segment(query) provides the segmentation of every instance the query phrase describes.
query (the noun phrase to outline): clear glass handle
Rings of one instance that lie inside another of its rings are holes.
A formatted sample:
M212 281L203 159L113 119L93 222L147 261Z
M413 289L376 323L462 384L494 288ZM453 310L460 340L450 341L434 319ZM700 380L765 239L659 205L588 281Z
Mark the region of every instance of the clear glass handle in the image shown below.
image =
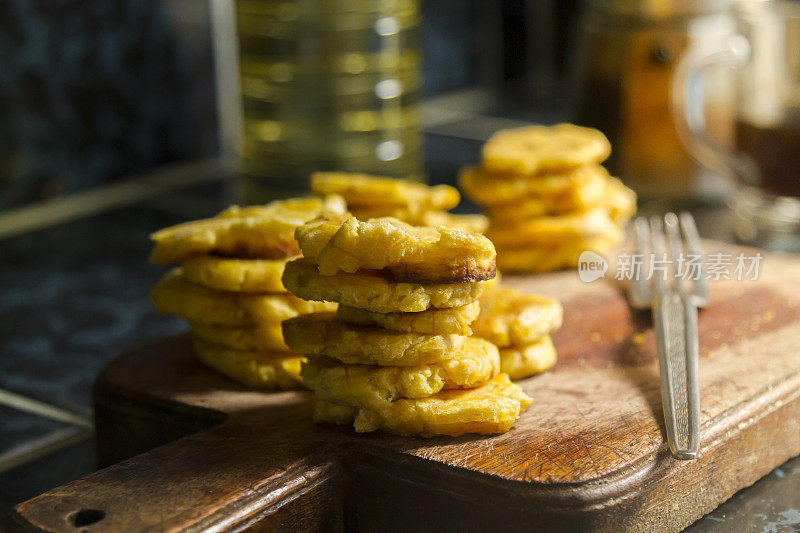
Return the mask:
M742 166L747 164L715 140L708 132L705 115L704 74L710 66L725 65L740 67L747 63L750 57L751 49L748 40L740 34L728 34L715 39L703 40L691 45L678 60L673 75L670 96L672 114L679 138L689 154L701 164L710 169L725 175L742 176L744 171Z

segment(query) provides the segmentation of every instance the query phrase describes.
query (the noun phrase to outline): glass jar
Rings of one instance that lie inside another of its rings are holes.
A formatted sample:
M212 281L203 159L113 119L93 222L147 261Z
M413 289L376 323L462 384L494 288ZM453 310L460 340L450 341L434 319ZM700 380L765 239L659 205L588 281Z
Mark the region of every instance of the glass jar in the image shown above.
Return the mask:
M316 171L356 171L418 180L422 178L422 148L418 102L420 90L419 7L417 0L236 0L236 25L238 38L242 129L239 157L241 173L244 177L244 201L253 202L288 193L295 194L307 191L309 173Z

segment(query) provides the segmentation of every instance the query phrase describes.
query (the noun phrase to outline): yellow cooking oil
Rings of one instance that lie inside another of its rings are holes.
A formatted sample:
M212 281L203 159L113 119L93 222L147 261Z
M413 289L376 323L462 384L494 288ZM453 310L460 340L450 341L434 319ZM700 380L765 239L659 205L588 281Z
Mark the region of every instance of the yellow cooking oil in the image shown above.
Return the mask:
M253 203L283 194L307 191L309 173L320 170L361 172L417 180L422 178L422 140L418 105L421 86L419 34L419 0L236 0L236 7L243 132L240 150L240 169L244 178L243 199Z

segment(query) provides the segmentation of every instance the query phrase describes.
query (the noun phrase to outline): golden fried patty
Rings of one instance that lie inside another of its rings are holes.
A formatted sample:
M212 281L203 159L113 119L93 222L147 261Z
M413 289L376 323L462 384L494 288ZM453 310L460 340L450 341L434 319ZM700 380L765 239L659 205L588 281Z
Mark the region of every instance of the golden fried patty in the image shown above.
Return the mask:
M473 353L489 350L493 350L494 346L487 341L475 337L447 334L426 334L397 332L371 326L359 326L345 323L338 318L335 313L316 313L297 317L282 322L284 339L289 348L296 353L309 356L327 356L351 364L368 364L390 366L411 366L436 362L454 358L465 349L469 349Z
M541 273L566 268L575 268L578 264L580 254L587 249L602 255L606 255L618 245L621 239L621 234L617 232L613 234L587 239L580 239L576 241L544 246L528 245L509 247L499 247L498 256L498 265L504 272L515 273Z
M596 208L585 212L551 217L544 217L522 220L514 224L492 224L487 232L487 236L499 247L506 247L532 245L556 246L562 243L610 235L621 235L621 228L611 218L607 209L603 208Z
M500 370L500 359L496 348L481 345L477 352L463 349L453 358L437 362L407 367L345 364L328 358L314 358L303 365L302 376L306 384L315 391L316 398L343 405L360 406L379 409L386 403L401 398L421 398L433 395L444 389L472 388L481 385L498 374Z
M606 159L611 151L611 146L607 138L599 130L568 124L560 124L553 126L530 126L519 128L502 130L494 134L484 145L482 151L483 164L489 169L499 172L513 172L525 174L533 174L599 163Z
M234 326L256 326L264 324L273 324L300 314L335 309L335 305L317 302L305 301L289 293L277 294L229 292L215 290L188 282L185 278L181 268L177 267L166 273L150 292L150 296L158 312L164 314L175 314L191 322L199 324Z
M275 201L263 206L253 206L241 208L234 206L212 218L187 222L159 230L149 237L156 243L150 257L151 262L159 264L170 264L179 263L192 256L213 254L232 257L273 259L297 255L300 250L292 235L296 227L322 214L329 212L344 213L344 201L336 196L323 200L316 198L303 198Z
M416 435L428 437L439 435L456 436L469 433L490 434L507 432L524 409L531 403L531 399L515 384L511 382L506 374L500 374L484 385L473 389L445 390L427 398L411 399L400 399L387 403L379 409L364 407L344 406L318 399L315 404L314 421L342 424L353 422L356 432L368 432L380 429L402 435Z
M311 192L318 196L338 195L344 198L349 206L400 206L418 211L442 209L449 209L459 204L460 196L456 189L447 185L430 186L404 180L353 173L337 172L316 172L311 175Z
M546 336L539 340L522 346L503 348L499 349L502 371L512 379L520 379L546 371L555 365L557 357L555 348L550 337Z
M495 277L495 250L490 240L478 233L469 233L443 226L434 228L412 226L392 218L380 218L362 222L352 216L338 226L330 223L324 224L313 222L309 225L313 231L301 226L296 233L304 256L315 260L321 273L325 275L332 275L338 272L354 273L362 269L378 271L396 281L427 283L449 283L486 280Z
M236 350L259 351L290 351L284 342L280 322L276 321L254 327L234 327L192 323L192 333L195 337Z
M466 167L459 173L459 182L466 195L481 204L500 209L508 209L521 202L539 202L545 212L563 212L584 209L590 206L600 204L604 197L610 176L602 166L586 166L560 173L544 175L540 177L514 176L499 176L479 167Z
M488 227L489 221L485 216L478 214L455 214L440 210L418 212L403 208L396 208L380 206L374 207L351 207L350 209L353 215L360 220L366 221L375 218L381 218L392 217L414 226L444 226L472 233L483 233Z
M272 259L235 259L211 256L197 256L186 259L182 264L185 277L190 282L210 288L227 291L242 292L261 292L280 293L285 292L281 279L285 265L290 258Z
M195 338L194 345L195 353L202 362L214 370L247 386L268 389L294 389L303 388L300 374L302 363L306 358L286 352L269 352L236 350Z
M430 309L415 313L401 312L381 313L344 305L340 305L337 310L338 317L347 323L368 326L372 325L395 331L434 334L448 334L471 335L473 330L469 326L478 316L480 308L478 302L474 302L459 307L440 309Z
M512 345L522 345L536 341L561 326L563 315L562 305L556 300L542 295L524 293L510 288L498 288L484 293L480 300L480 314L472 325L474 334L491 342L500 347L506 347Z
M601 192L599 188L594 191L586 188L578 189L572 197L568 196L549 198L530 196L520 197L506 203L496 204L487 204L484 209L495 226L512 226L520 221L538 217L550 216L578 212L582 212L595 208L603 207L607 210L611 219L619 225L623 225L636 212L636 194L617 178L609 177L605 182Z
M486 282L476 282L437 284L408 283L391 281L374 274L355 273L351 274L342 272L332 275L322 275L313 261L302 257L287 263L282 280L285 287L293 294L306 300L336 302L345 305L382 313L399 312L418 312L433 308L448 308L464 306L475 301L483 291Z

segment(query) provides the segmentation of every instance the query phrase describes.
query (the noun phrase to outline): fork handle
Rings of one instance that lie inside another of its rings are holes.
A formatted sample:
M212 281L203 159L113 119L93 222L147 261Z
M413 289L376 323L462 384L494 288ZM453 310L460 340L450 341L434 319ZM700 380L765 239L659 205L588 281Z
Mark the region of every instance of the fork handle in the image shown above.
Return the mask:
M693 459L697 457L699 445L699 397L698 364L699 354L697 324L697 309L686 296L672 291L667 291L658 298L653 310L659 361L662 399L668 444L674 456L679 459Z

